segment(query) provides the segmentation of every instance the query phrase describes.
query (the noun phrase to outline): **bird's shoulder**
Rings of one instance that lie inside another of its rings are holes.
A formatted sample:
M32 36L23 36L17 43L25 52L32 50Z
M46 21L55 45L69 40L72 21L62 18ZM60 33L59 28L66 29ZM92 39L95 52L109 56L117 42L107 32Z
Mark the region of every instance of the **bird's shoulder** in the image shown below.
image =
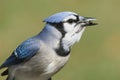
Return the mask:
M33 56L40 48L40 40L36 38L31 38L25 41L20 45L18 46L14 52L15 56L19 58L20 59L24 59L24 58Z
M34 38L30 38L28 39L23 42L21 43L23 44L21 44L15 49L11 55L12 56L9 56L5 62L0 66L0 68L7 67L11 65L13 65L18 64L30 59L31 58L36 54L37 54L37 53L40 49L40 39Z

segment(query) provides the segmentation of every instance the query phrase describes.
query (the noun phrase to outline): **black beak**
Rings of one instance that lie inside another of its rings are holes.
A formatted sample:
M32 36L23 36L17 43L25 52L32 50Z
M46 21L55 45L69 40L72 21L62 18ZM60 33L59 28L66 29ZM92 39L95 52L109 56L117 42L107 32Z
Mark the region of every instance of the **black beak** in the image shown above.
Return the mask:
M96 20L95 18L88 17L84 17L83 21L84 25L82 26L93 26L99 24L97 23L92 22Z

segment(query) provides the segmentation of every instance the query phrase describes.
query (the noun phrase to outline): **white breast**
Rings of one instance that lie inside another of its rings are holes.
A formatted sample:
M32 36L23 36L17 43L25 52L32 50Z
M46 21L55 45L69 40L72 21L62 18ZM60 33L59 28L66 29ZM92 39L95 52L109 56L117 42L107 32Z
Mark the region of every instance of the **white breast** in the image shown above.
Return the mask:
M56 55L56 56L55 60L50 63L45 70L46 73L44 74L50 74L48 73L52 74L50 73L55 73L59 71L67 62L69 58L69 55L65 57L63 57Z

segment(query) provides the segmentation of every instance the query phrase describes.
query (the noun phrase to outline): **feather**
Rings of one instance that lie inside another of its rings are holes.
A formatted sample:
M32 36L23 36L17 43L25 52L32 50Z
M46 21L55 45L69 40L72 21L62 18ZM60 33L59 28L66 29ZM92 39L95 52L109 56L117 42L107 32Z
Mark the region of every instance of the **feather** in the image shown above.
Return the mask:
M71 15L76 15L76 13L72 12L62 12L60 13L56 13L56 14L49 17L44 20L44 22L53 23L58 23L62 21L63 21L64 18Z
M9 66L21 63L29 59L35 55L38 51L40 48L40 41L32 38L27 40L17 47L17 48L12 54L0 67L0 69L5 67L9 67Z

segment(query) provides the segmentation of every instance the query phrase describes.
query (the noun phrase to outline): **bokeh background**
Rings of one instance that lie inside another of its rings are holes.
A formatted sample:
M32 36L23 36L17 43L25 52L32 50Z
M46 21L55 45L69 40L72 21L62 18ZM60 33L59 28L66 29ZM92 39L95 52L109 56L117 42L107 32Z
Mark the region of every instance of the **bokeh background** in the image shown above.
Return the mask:
M85 16L97 18L97 23L98 21L99 25L92 27L88 27L84 33L82 37L80 42L73 46L72 51L71 57L67 65L58 73L53 77L53 80L120 80L120 0L0 0L0 64L2 64L5 60L20 43L26 39L40 32L44 26L43 19L55 13L63 11L73 11L80 14L80 15ZM0 80L5 80L6 77L1 77L0 75ZM3 68L0 72L0 73L4 70Z

